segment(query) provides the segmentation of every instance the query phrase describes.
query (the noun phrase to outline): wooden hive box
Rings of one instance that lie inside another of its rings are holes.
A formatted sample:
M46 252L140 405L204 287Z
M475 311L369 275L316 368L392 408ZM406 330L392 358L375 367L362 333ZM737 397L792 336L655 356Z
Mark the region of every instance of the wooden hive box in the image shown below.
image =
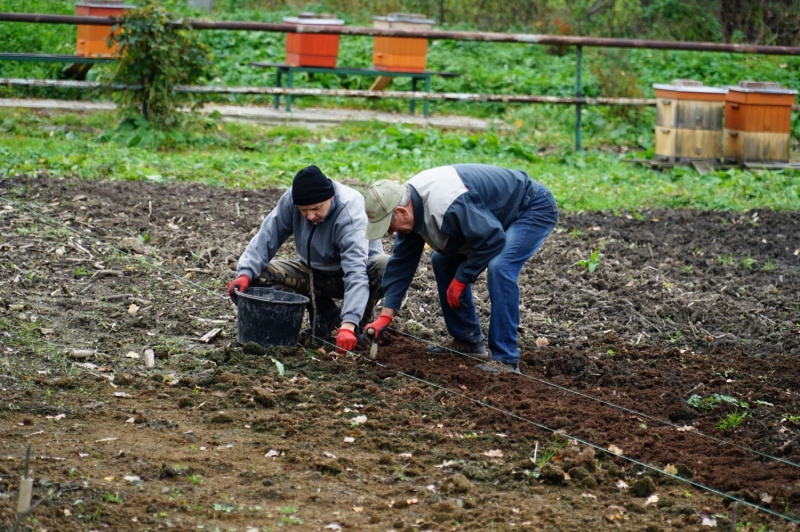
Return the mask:
M655 93L657 100L657 112L655 134L655 159L659 161L720 160L722 155L723 119L726 89L706 86L694 80L673 80L672 84L654 84Z
M394 37L374 36L373 69L396 72L423 72L426 67L428 40L424 38ZM373 27L381 29L391 29L425 31L432 28L434 21L426 19L424 15L416 14L393 13L385 17L373 17Z
M339 49L339 35L310 34L298 33L286 33L286 64L293 66L307 66L312 67L335 68ZM344 21L328 14L302 13L296 17L285 17L283 21L290 24L301 25L318 25L339 26L344 25Z
M779 83L746 81L741 81L738 86L729 87L726 97L725 108L724 158L725 162L788 162L790 151L790 135L792 106L795 102L797 91L782 88Z
M112 33L112 26L86 25L79 25L77 27L76 55L82 57L117 57L119 53L117 47L109 47L108 40ZM136 6L123 4L122 0L93 0L95 1L77 3L75 10L77 16L119 17Z

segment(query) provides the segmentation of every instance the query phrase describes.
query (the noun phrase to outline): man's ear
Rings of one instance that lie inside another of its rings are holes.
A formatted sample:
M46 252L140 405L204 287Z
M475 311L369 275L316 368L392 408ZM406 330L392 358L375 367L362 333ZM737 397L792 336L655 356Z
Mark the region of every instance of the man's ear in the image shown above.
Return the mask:
M399 219L408 219L409 214L408 209L407 207L403 206L399 206L395 208L395 217Z

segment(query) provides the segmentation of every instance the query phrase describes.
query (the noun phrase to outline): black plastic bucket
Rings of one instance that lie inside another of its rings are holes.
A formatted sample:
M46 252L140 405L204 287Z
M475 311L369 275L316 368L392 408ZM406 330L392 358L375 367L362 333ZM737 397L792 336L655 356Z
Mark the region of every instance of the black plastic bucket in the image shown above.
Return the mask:
M254 342L264 347L273 346L293 346L297 344L305 308L310 299L304 296L267 287L248 287L244 293L237 292L238 321L238 342L242 344Z

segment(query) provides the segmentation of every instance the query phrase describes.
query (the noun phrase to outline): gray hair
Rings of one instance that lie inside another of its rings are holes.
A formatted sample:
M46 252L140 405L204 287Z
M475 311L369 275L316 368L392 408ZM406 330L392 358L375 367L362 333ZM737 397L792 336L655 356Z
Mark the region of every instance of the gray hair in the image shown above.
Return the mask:
M408 206L411 200L410 188L408 184L403 184L403 192L398 206L402 206L404 207Z

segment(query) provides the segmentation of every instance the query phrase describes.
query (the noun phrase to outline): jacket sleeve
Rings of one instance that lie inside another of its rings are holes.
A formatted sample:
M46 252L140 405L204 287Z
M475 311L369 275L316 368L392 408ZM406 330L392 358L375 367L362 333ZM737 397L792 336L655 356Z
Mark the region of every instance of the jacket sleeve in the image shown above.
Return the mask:
M404 297L413 280L417 268L426 242L416 233L401 234L397 233L392 254L387 263L382 282L382 286L384 294L384 308L388 308L396 311L400 309Z
M449 236L448 249L459 247L463 244L468 245L469 249L466 260L460 265L456 273L455 278L464 283L471 284L475 282L478 276L488 265L491 259L501 252L505 244L505 232L500 222L482 203L476 204L469 194L464 194L450 205L443 218L442 231Z
M359 323L363 317L369 297L368 260L370 242L366 237L367 220L362 205L349 205L340 214L336 222L336 238L340 256L344 282L344 293L341 316L342 322Z
M257 279L281 246L293 232L293 216L294 206L288 191L280 199L277 206L265 217L258 232L251 240L238 261L237 270L238 275L248 275L251 280Z

